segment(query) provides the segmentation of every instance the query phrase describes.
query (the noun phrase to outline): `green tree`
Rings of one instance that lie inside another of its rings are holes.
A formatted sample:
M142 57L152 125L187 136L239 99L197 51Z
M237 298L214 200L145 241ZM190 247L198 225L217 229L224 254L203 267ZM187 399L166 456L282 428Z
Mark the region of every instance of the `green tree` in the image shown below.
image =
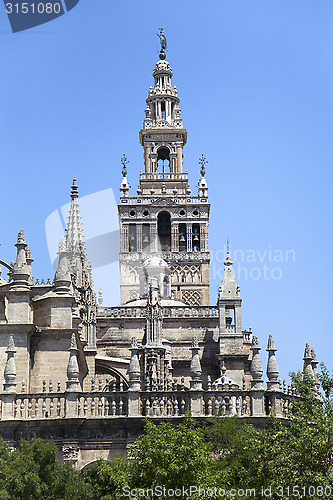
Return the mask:
M166 490L184 489L188 490L190 486L199 489L199 487L207 489L219 484L211 447L205 440L203 431L195 425L195 423L190 417L186 417L182 423L175 427L169 421L156 424L149 420L145 421L145 432L137 441L131 452L131 464L132 486L145 489L164 486ZM199 493L197 496L194 490L191 499L202 498Z
M65 466L62 470L56 458L57 448L54 443L46 443L41 439L33 439L32 443L28 443L24 440L21 441L20 446L17 450L11 451L7 445L1 440L0 443L0 499L3 500L24 500L61 500L65 499L78 500L84 498L88 500L92 497L90 486L84 482L79 472L75 470L70 466Z
M132 478L128 462L122 458L117 458L112 463L102 460L98 461L86 470L84 471L83 476L85 480L91 487L94 493L94 499L99 500L119 500L125 498L129 499L123 495L123 489L126 487L131 488L131 484Z

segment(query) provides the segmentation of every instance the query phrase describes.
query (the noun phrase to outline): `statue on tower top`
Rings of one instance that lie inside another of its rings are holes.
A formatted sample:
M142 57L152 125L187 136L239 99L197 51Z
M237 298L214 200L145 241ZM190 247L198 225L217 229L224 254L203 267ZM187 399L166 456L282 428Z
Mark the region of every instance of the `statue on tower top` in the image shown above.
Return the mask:
M159 28L159 30L160 32L156 35L160 38L161 48L159 56L161 60L164 60L166 58L165 51L167 49L167 45L166 38L164 34L164 30L163 28Z

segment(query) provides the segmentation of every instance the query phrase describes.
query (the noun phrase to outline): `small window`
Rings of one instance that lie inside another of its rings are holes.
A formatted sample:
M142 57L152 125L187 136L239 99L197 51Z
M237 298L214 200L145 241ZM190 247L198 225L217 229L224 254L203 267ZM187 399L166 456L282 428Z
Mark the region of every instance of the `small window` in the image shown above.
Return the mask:
M136 215L136 212L133 210L130 211L130 216L133 217Z
M183 210L180 210L179 214L181 215L179 216L185 216L185 210L181 209Z

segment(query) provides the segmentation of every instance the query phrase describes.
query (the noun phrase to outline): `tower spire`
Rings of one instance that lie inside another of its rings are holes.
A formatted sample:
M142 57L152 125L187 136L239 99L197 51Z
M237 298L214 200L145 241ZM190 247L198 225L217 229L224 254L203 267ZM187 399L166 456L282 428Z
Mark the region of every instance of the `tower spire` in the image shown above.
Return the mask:
M71 201L68 219L66 234L66 247L68 252L69 252L71 263L72 264L73 259L79 254L85 257L85 248L82 229L80 212L78 200L78 188L75 176L73 179L73 183L71 187Z
M93 283L90 264L87 259L82 229L80 212L78 198L78 188L75 176L71 189L71 200L66 233L66 244L61 243L59 259L59 263L60 269L57 270L59 281L63 281L66 285L67 278L66 277L67 257L75 296L78 306L79 312L76 322L82 327L83 337L87 343L86 349L95 349L96 326L96 300L93 288Z
M239 296L239 286L237 285L233 268L233 262L230 257L229 246L229 240L227 243L227 251L226 258L224 264L225 268L224 269L224 274L221 286L219 292L219 298L231 299Z

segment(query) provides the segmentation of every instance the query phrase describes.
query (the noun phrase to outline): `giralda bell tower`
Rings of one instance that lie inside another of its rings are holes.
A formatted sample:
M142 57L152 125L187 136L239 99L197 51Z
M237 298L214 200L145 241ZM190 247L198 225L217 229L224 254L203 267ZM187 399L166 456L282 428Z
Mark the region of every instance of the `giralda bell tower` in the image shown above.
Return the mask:
M130 196L127 178L126 158L123 156L123 178L120 188L120 198L119 211L121 230L120 264L121 282L121 303L131 305L147 296L147 267L159 265L161 269L160 293L162 300L171 300L170 304L209 305L209 265L208 234L209 216L208 189L205 177L205 158L200 158L201 176L197 187L198 191L193 196L188 181L188 173L183 171L183 149L187 140L187 132L183 127L177 89L171 85L172 70L165 58L166 41L162 30L160 30L161 49L158 61L153 71L154 86L149 89L143 127L140 133L140 141L144 151L144 172L140 172L140 178L136 196Z

